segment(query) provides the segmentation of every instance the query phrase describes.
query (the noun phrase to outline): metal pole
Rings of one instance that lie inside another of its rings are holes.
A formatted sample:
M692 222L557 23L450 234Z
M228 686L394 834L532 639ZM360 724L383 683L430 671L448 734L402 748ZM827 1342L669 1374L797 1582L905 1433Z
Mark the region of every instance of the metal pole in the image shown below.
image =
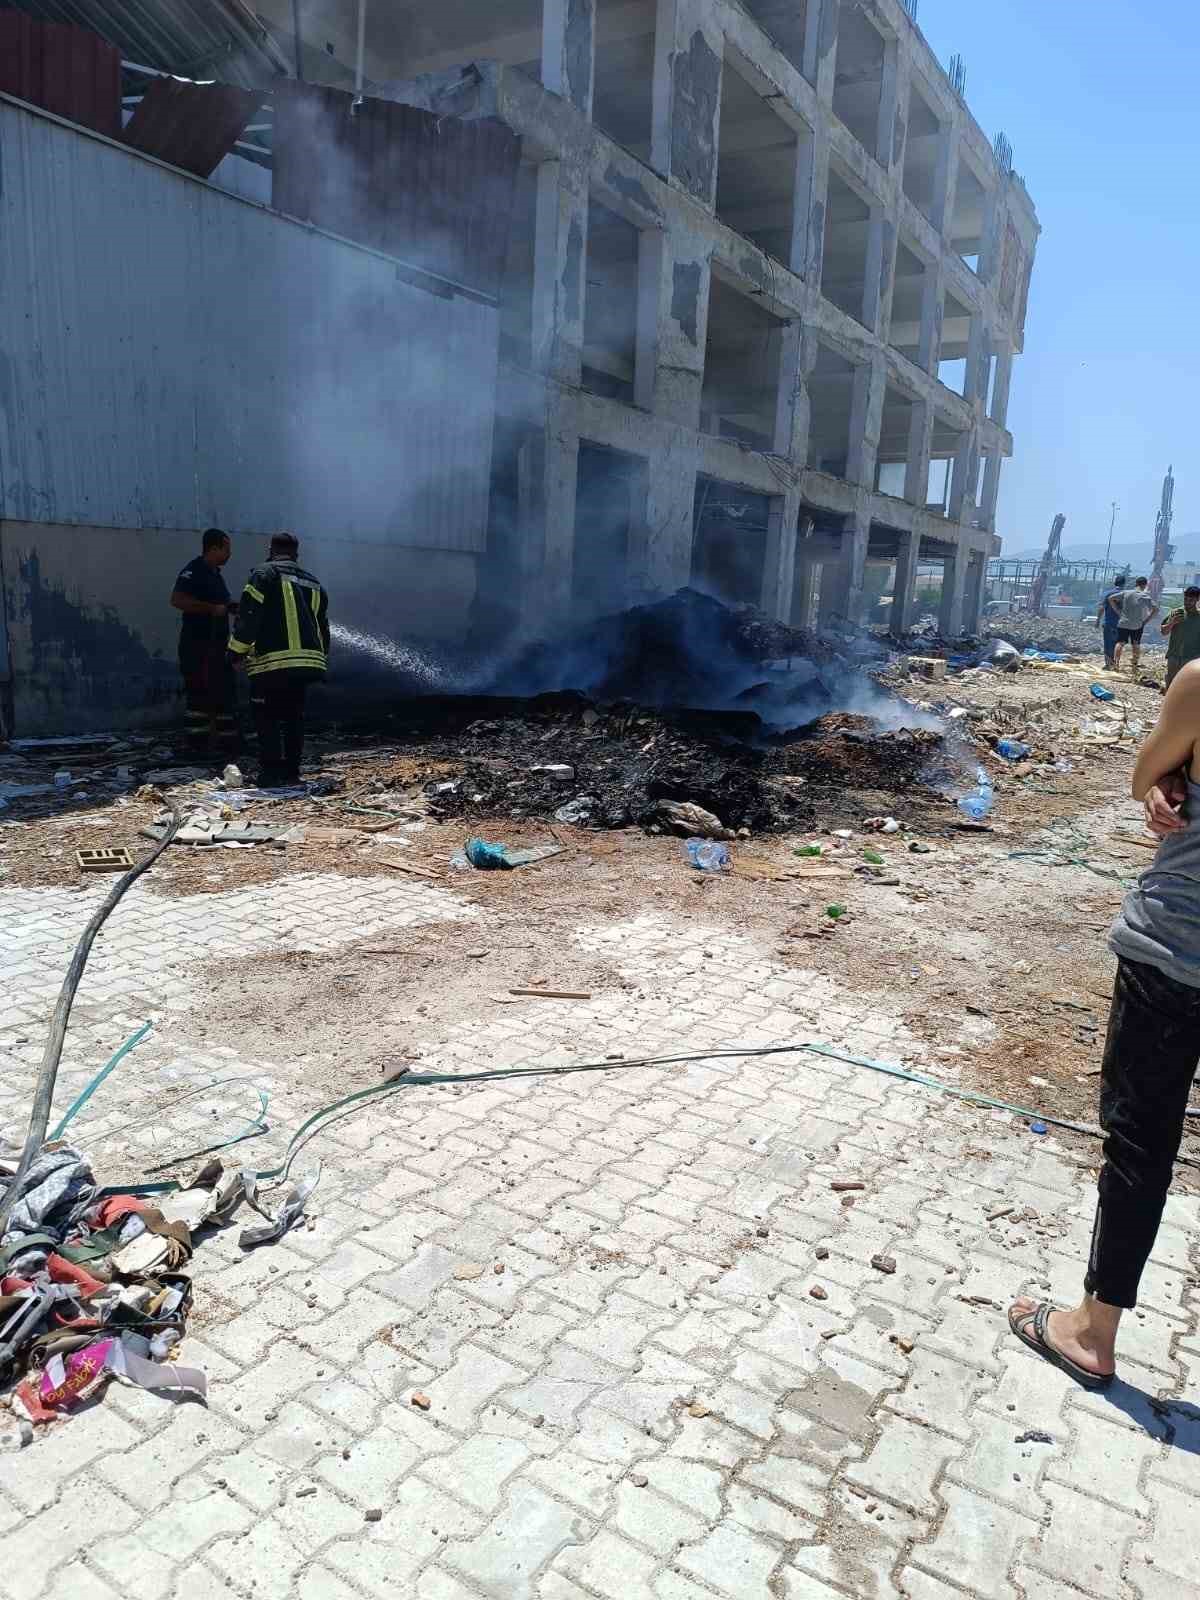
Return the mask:
M359 0L358 9L357 42L354 105L356 109L362 102L365 32L365 21L367 0Z
M1105 563L1106 575L1110 564L1111 551L1115 524L1115 518L1118 508L1118 502L1112 501L1112 513L1110 521L1110 528L1106 552Z
M304 81L302 58L302 41L300 25L300 0L292 0L292 11L294 35L294 66L296 79L300 82Z

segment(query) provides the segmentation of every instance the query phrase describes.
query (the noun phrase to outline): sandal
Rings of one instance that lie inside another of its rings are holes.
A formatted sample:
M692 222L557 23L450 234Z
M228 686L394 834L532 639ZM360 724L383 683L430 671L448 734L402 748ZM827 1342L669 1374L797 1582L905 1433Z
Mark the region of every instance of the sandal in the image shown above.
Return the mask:
M1041 1302L1030 1312L1016 1312L1014 1307L1009 1307L1008 1318L1010 1329L1023 1344L1060 1369L1086 1389L1094 1391L1106 1389L1113 1383L1115 1374L1099 1374L1082 1367L1052 1345L1047 1338L1048 1318L1054 1308L1049 1302Z

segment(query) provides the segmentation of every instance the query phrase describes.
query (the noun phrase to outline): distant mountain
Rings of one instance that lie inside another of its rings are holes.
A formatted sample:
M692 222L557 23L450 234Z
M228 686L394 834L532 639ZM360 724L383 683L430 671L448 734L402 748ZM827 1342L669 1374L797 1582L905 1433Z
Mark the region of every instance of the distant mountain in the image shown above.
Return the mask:
M1149 539L1133 543L1113 543L1112 560L1117 564L1150 569L1153 559L1153 540ZM1175 561L1200 567L1200 532L1176 533L1172 541L1176 550ZM1065 543L1062 557L1067 561L1102 561L1106 553L1106 543ZM1007 559L1040 559L1046 545L1017 549L1014 542L1006 540L1001 555Z

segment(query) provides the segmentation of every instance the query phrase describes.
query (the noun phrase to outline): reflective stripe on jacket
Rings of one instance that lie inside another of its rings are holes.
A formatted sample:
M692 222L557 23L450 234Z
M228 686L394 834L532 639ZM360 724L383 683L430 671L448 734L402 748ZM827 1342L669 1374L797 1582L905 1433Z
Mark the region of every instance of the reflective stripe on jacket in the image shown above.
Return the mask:
M246 583L229 649L234 653L247 656L247 672L252 676L285 669L302 669L320 675L326 671L329 649L328 596L318 580L292 560L275 559L254 570Z

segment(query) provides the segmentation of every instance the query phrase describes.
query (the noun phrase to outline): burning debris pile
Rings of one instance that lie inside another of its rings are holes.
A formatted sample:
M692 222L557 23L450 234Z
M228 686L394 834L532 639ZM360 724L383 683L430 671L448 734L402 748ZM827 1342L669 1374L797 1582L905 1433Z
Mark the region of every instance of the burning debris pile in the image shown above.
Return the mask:
M479 816L543 819L596 828L642 827L677 831L686 827L673 807L699 806L725 835L789 831L812 824L822 790L904 792L941 782L947 774L938 720L887 690L823 638L780 625L749 607L733 609L694 591L683 589L666 601L604 618L580 634L530 648L495 677L498 692L483 696L442 696L409 702L396 713L404 735L440 762L441 774L426 786L430 814L442 819Z

